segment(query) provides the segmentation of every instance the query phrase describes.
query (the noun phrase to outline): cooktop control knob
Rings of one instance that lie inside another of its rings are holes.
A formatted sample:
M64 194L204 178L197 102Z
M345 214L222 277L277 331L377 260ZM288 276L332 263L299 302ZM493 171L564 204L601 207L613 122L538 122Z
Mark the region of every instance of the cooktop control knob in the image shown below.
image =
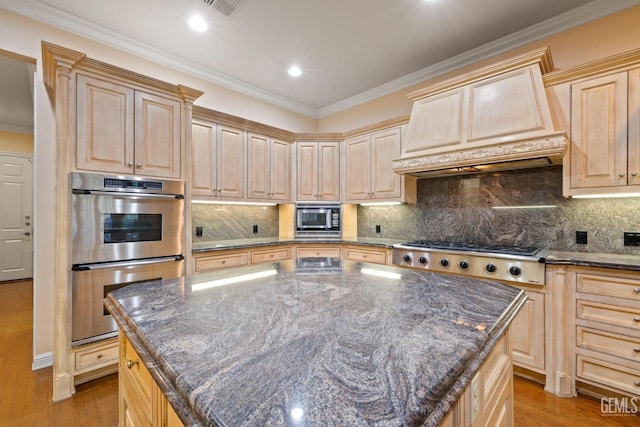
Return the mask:
M403 260L406 262L411 262L411 256L407 254L403 256Z
M522 272L521 268L517 266L511 266L508 271L509 271L509 274L513 276L519 276Z
M448 267L449 263L449 260L446 258L444 258L440 260L440 265L443 267Z
M421 264L425 264L426 266L427 262L427 259L423 256L422 255L419 259L419 261Z
M459 262L459 267L463 270L467 270L469 268L469 264L467 260L463 260Z
M490 263L486 265L485 270L490 273L495 273L497 269L496 265L492 263Z

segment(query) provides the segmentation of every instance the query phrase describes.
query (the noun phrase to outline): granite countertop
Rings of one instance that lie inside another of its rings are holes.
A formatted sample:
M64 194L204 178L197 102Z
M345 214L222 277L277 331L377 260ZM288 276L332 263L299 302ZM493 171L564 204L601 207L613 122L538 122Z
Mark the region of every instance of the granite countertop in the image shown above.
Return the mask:
M570 251L550 251L545 258L545 263L551 265L570 265L629 270L633 270L640 271L640 256L634 255L611 254L605 253L572 252Z
M284 239L276 237L269 237L267 238L251 238L228 240L193 242L192 253L205 252L220 250L251 248L287 244L349 244L354 244L387 248L392 248L394 244L401 243L396 239L368 238L354 238L350 239L332 238L306 238Z
M437 426L527 299L523 291L507 285L485 280L348 261L321 258L256 265L162 281L143 282L112 291L104 303L127 335L174 408L187 425L322 425ZM263 275L255 279L224 285L226 279L251 274ZM391 273L391 278L366 273L375 272Z

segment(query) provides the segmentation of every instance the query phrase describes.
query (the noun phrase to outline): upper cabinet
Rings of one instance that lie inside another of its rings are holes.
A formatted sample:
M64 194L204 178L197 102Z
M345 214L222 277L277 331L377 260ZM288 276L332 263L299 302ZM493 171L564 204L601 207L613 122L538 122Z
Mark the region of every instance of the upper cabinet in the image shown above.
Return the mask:
M392 160L398 157L401 151L401 127L391 128L346 139L344 143L345 173L345 203L380 202L394 201L403 202L415 202L415 178L398 175L392 171Z
M297 180L296 201L340 201L340 143L335 141L299 141L296 145L296 170Z
M248 181L247 198L252 199L282 203L291 202L292 174L292 143L283 140L249 132L247 139L247 171Z
M139 175L168 178L182 178L181 168L182 150L181 144L182 130L181 124L182 102L177 96L161 95L138 87L134 84L127 85L104 76L97 77L78 73L76 80L76 123L76 165L78 169L120 174Z
M192 126L192 154L193 158L191 170L191 184L193 197L204 196L221 200L230 199L242 199L245 195L245 132L239 129L194 118Z

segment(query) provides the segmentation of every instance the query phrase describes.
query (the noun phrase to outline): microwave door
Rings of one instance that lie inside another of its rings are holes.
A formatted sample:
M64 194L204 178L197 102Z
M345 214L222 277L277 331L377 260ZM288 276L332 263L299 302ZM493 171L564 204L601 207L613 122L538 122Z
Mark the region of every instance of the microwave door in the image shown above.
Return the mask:
M322 209L310 209L308 210L302 209L298 211L299 219L298 223L301 228L308 229L322 229L329 228L331 219L330 210Z

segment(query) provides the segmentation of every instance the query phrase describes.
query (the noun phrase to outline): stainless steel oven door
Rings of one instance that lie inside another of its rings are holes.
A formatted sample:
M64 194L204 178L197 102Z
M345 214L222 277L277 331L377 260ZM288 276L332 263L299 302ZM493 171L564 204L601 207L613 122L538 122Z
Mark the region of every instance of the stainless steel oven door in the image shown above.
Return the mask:
M102 192L72 193L72 261L73 265L177 255L183 254L184 200L173 195Z
M74 267L72 274L72 345L76 346L111 337L117 335L117 325L108 311L104 308L103 301L107 294L113 290L139 282L146 281L181 277L184 272L184 261L182 256L151 259L141 261L88 264Z

